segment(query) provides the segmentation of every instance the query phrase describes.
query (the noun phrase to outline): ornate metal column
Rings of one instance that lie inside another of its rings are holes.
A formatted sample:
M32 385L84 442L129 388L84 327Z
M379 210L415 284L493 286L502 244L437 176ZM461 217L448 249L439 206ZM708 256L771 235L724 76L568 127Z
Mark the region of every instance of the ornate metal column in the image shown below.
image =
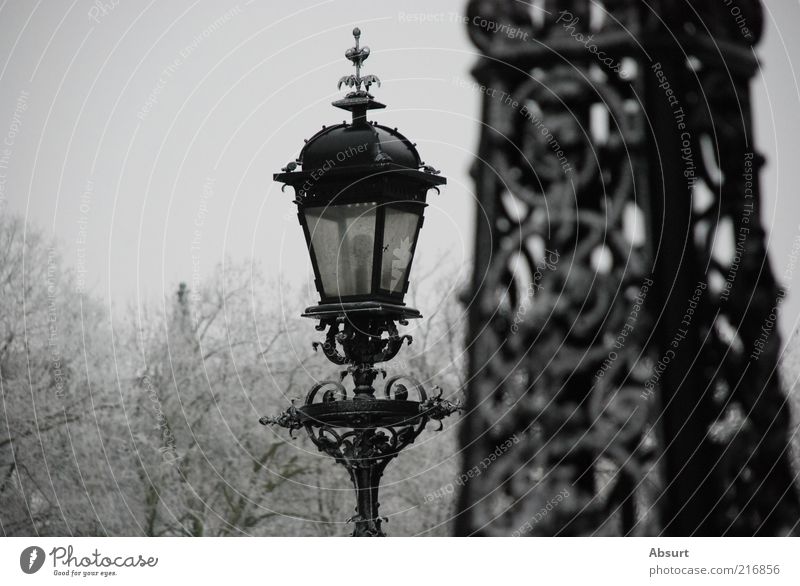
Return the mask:
M796 529L800 512L788 448L789 412L775 372L780 342L773 315L782 298L767 261L757 178L763 159L753 145L749 83L758 65L752 49L762 33L761 5L755 0L737 0L735 10L721 2L598 0L545 0L528 4L511 1L472 1L468 8L470 37L483 54L473 73L483 96L483 129L474 171L481 211L476 237L474 281L470 303L470 386L462 442L468 471L511 435L525 438L511 451L463 486L456 529L459 534L538 535L776 535Z

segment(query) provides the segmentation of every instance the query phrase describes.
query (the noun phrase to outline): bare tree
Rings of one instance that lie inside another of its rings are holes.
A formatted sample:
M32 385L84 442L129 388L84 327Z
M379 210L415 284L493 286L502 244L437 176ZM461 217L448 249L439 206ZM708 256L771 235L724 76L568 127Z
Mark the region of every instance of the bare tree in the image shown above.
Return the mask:
M129 306L126 320L114 315L101 301L77 289L54 244L16 218L0 217L0 405L0 528L5 535L344 535L349 531L343 521L352 515L354 498L345 470L320 453L302 433L292 440L278 430L258 426L258 417L284 410L292 399L301 399L316 381L338 377L339 370L312 350L313 323L298 319L304 296L263 279L249 264L222 263L208 280L189 287L176 284L175 292L163 300ZM453 480L458 458L453 426L439 435L427 433L390 468L382 495L383 512L391 518L390 529L394 535L445 534L450 503L426 504L426 495ZM429 389L435 381L455 396L463 382L461 343L462 307L454 300L455 288L441 270L422 277L417 300L429 316L414 326L415 343L388 366L417 375Z

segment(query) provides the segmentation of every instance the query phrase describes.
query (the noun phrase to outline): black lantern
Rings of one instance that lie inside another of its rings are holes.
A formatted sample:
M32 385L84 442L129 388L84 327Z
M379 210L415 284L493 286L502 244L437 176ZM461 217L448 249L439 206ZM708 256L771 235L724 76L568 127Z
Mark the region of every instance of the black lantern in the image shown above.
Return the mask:
M442 398L442 391L430 395L411 375L392 376L377 397L373 382L383 371L374 365L391 360L411 337L399 334L395 322L405 325L407 319L421 317L416 309L406 307L403 301L429 190L447 182L435 169L423 164L413 143L396 131L367 120L367 111L384 107L367 92L372 84L381 84L375 75L361 77L360 69L370 50L359 46L360 29L353 29L356 45L344 54L356 66L356 75L344 76L338 83L355 89L333 105L352 112L352 122L324 128L307 141L298 158L273 177L294 189L299 216L311 257L320 303L305 310L304 316L319 320L318 331L327 330L326 341L313 344L333 363L347 367L338 380L321 381L310 390L302 407L292 406L277 417L261 417L262 424L305 430L316 447L347 468L357 495L354 536L384 536L378 509L378 489L385 466L422 432L430 420L439 421L460 409L460 403ZM349 373L355 385L349 390L343 383Z
M320 305L305 312L310 317L350 310L382 310L417 318L419 313L403 304L419 232L422 225L428 191L446 183L446 179L422 162L415 145L396 130L367 120L367 111L386 107L368 93L370 86L381 82L373 75L360 77L360 67L369 54L368 47L359 47L360 30L354 29L356 46L345 53L356 67L356 74L344 77L338 82L356 88L333 106L352 112L352 121L325 127L307 141L298 158L273 178L294 188L299 219L304 231L313 267Z

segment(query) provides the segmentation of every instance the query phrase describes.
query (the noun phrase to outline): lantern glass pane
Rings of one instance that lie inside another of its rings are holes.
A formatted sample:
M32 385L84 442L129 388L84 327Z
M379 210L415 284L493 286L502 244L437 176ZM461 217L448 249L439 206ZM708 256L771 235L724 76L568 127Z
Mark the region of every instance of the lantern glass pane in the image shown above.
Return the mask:
M385 211L385 218L383 240L383 255L381 261L381 270L380 287L393 293L403 293L408 276L408 268L411 263L419 218L419 214L393 208L388 206Z
M371 289L376 222L376 207L373 203L364 203L307 208L305 214L317 267L324 291L320 293L328 297L341 297L371 293Z

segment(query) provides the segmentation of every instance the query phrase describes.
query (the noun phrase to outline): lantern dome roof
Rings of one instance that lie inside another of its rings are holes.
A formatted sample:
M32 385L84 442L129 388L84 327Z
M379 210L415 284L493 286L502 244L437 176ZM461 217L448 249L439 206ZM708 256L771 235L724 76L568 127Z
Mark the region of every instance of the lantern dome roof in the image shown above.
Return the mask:
M344 54L355 65L356 73L341 77L338 83L339 89L343 85L354 89L343 98L333 102L333 106L352 113L352 121L323 128L307 140L297 159L289 163L273 176L275 180L294 186L297 193L302 196L314 187L330 182L340 182L343 177L372 176L381 174L385 171L392 171L398 179L434 188L447 182L437 170L421 161L416 145L396 130L366 119L369 110L382 109L386 106L376 100L369 92L372 85L380 86L380 79L374 75L361 75L361 68L370 53L369 47L359 45L361 32L357 27L353 32L356 44Z
M391 129L380 124L363 121L352 124L344 123L329 127L325 127L308 140L298 157L298 161L306 172L322 168L341 168L359 166L381 165L390 163L411 169L418 169L423 165L415 145L395 129Z

